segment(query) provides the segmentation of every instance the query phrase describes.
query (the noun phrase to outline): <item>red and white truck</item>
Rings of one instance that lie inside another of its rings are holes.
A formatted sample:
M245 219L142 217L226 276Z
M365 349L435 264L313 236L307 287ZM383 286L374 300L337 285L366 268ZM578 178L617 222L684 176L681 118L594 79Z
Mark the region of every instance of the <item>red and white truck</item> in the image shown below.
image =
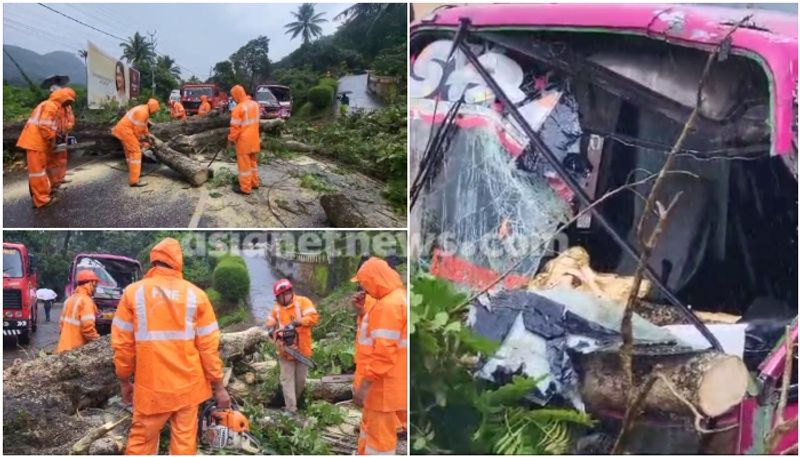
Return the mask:
M37 276L33 268L33 257L29 254L26 245L17 243L3 242L3 336L15 336L19 344L26 344L30 342L31 333L37 331L38 311L36 294L37 286Z
M196 115L200 105L202 96L206 96L212 108L223 113L228 111L228 96L226 92L221 90L218 85L209 83L194 83L192 84L185 84L181 87L180 94L181 103L186 111L188 115Z

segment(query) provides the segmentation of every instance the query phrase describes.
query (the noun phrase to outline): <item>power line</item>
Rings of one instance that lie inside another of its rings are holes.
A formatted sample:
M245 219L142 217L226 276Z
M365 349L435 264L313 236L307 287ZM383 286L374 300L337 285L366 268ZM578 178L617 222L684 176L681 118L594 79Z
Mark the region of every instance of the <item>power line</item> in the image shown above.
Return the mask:
M66 14L42 3L37 3L41 6L72 21L73 21L98 32L108 36L116 39L124 43L128 41L127 39L117 36L93 26L89 24ZM189 73L193 75L197 75L202 74L192 70L181 65L176 62L175 65L179 68L185 70ZM161 54L155 53L158 56L163 57Z

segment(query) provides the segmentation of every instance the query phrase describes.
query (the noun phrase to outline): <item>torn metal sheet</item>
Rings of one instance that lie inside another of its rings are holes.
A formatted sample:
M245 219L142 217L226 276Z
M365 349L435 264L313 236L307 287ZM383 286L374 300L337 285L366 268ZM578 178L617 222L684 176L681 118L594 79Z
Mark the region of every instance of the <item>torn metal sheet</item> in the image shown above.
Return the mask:
M471 305L468 323L472 330L483 337L502 342L500 348L481 365L477 377L503 384L520 374L539 380L536 389L528 395L528 399L539 404L546 404L556 395L568 400L575 408L582 410L584 406L578 394L578 378L570 355L572 351L586 353L620 344L621 336L618 331L622 317L620 307L587 294L565 288L541 292L503 291L493 296L483 297ZM678 342L670 333L634 315L633 324L634 336L638 343L672 345Z

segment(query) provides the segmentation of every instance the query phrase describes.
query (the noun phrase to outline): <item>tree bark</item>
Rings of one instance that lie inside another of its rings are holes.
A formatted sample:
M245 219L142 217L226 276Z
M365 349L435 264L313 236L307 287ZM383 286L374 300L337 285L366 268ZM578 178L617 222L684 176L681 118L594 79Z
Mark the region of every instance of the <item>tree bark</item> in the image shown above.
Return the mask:
M638 353L633 356L634 379L645 379L655 365L661 365L661 371L672 383L680 395L706 416L713 417L720 415L739 403L745 397L749 375L743 361L738 357L708 350L688 353ZM627 403L627 392L618 353L611 351L601 351L580 356L578 363L582 396L590 411L625 411ZM657 380L642 405L644 413L693 417L691 409L671 392L662 380Z
M324 210L329 220L334 227L351 228L369 227L370 225L367 221L365 216L359 211L355 205L349 198L342 194L327 194L320 197L320 203Z
M67 454L73 444L85 435L88 430L106 423L109 419L101 412L97 414L98 408L103 408L111 397L119 394L119 386L114 370L112 349L109 336L105 336L78 349L58 354L47 355L30 361L14 365L4 370L3 397L4 451L10 454ZM256 327L242 332L221 334L220 353L225 364L234 364L258 350L260 344L268 340L267 331Z
M205 165L171 148L160 139L155 138L155 142L153 149L155 156L163 163L180 174L187 182L196 187L205 183L209 177L208 167Z
M189 154L199 153L204 150L214 152L226 146L229 129L225 127L210 130L192 135L185 135L181 134L173 137L168 143L171 148L182 153Z

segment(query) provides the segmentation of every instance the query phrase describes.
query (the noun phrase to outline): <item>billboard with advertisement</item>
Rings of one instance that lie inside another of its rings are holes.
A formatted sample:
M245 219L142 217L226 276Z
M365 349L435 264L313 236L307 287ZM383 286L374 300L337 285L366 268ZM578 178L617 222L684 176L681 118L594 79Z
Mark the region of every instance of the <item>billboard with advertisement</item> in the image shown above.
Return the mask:
M104 52L92 42L88 42L87 69L87 91L88 105L90 109L97 109L107 105L127 106L129 100L140 95L140 76L138 70L130 67L122 61L110 56Z

